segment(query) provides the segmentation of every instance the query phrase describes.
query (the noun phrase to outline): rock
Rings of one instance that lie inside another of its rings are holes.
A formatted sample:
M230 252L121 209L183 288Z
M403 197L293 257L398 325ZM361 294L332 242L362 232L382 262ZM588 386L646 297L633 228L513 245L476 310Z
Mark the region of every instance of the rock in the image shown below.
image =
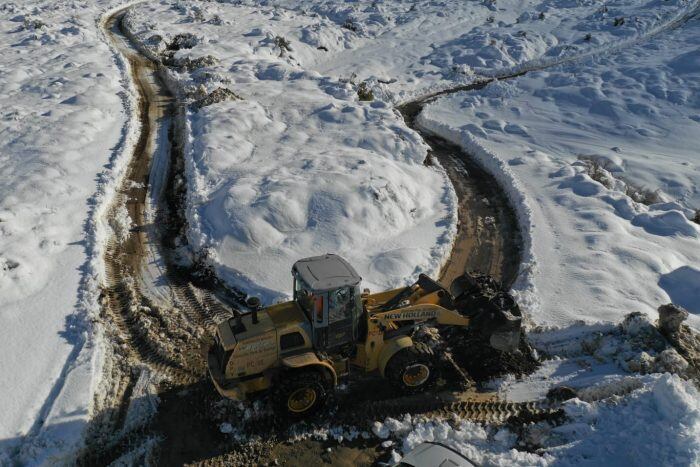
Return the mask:
M672 304L663 305L658 308L659 318L659 327L662 332L666 334L671 334L679 331L682 323L688 316L688 312L682 307Z
M546 396L548 400L557 401L564 401L576 398L578 395L575 389L567 386L559 386L553 388L549 390Z
M667 343L662 334L647 315L638 312L634 312L627 315L620 326L623 333L627 335L627 342L631 349L660 352L667 347Z
M189 33L182 33L177 35L176 35L168 46L168 50L173 50L190 49L194 47L199 43L199 39L193 34Z
M626 361L627 369L631 372L643 374L651 373L655 363L655 359L651 355L643 351L634 357Z
M180 70L192 71L201 68L212 66L218 63L219 61L216 57L209 55L192 58L188 56L184 57L175 58L172 49L161 54L161 59L163 64L169 67L174 67Z
M645 314L638 312L633 312L626 315L621 325L623 331L630 336L635 337L641 335L645 336L654 333L653 325Z
M199 109L216 103L225 101L230 100L242 100L242 98L235 93L229 89L224 87L219 87L207 95L205 91L205 97L199 98L195 103L191 104L194 109ZM252 299L258 297L250 297Z
M666 349L655 359L654 366L654 371L657 372L662 373L666 372L680 375L682 376L686 374L689 364L675 349Z

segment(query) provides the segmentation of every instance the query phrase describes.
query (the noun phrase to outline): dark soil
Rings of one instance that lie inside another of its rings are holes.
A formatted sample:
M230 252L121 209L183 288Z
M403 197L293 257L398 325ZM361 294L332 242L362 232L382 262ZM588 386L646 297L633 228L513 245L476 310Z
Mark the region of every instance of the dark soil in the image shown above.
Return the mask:
M508 374L518 376L530 374L538 368L539 364L532 355L532 351L524 333L522 333L518 350L512 353L505 353L492 348L484 337L476 331L469 329L448 328L443 331L444 336L452 348L455 361L478 383L485 382L491 379Z

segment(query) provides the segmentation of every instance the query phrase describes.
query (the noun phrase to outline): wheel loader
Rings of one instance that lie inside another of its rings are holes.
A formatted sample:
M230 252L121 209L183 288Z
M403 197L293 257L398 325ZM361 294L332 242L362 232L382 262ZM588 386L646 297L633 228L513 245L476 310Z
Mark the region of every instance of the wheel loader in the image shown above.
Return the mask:
M298 260L292 267L293 300L261 309L257 307L219 323L214 340L207 353L207 365L213 383L221 395L236 400L243 400L263 391L270 391L277 410L293 417L301 417L319 409L341 379L353 372L375 372L406 392L416 392L430 387L437 377L436 358L429 346L410 337L418 325L470 327L484 336L486 342L499 351L508 352L515 350L519 344L521 321L520 311L512 298L487 276L464 275L454 280L450 291L422 273L412 286L374 293L361 289L361 278L347 261L334 253Z

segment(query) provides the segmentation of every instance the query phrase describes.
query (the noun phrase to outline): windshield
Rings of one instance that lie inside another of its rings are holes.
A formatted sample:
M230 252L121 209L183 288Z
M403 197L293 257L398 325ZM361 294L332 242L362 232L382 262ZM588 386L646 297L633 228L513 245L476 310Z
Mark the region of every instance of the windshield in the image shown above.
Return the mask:
M329 293L329 323L347 320L352 318L355 305L355 299L352 287L342 287Z

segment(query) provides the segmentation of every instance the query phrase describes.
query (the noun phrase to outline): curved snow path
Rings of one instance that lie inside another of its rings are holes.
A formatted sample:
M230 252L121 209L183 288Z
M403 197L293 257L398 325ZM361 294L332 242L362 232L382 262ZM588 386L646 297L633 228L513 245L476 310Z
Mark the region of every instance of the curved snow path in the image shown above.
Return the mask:
M513 230L519 233L518 265L508 264L508 258L503 258L503 285L511 286L518 294L519 301L523 302L525 309L538 303L537 293L533 284L533 274L537 267L536 259L532 250L532 232L533 224L531 211L523 189L515 176L500 157L481 145L467 133L457 131L440 123L421 118L422 107L444 96L456 93L482 89L494 81L515 79L532 71L540 71L567 63L581 61L606 54L612 54L645 42L663 33L677 29L700 14L700 1L694 0L686 9L639 35L613 44L604 44L595 49L562 57L535 59L510 68L497 70L487 76L477 76L473 82L441 90L433 91L398 106L410 127L419 132L428 143L431 137L436 137L465 152L470 163L478 167L500 186L499 196L506 198L509 210L517 220L517 227ZM450 173L450 177L457 188L459 181ZM456 242L464 235L462 225ZM450 172L450 160L443 163ZM462 211L460 198L460 217Z

